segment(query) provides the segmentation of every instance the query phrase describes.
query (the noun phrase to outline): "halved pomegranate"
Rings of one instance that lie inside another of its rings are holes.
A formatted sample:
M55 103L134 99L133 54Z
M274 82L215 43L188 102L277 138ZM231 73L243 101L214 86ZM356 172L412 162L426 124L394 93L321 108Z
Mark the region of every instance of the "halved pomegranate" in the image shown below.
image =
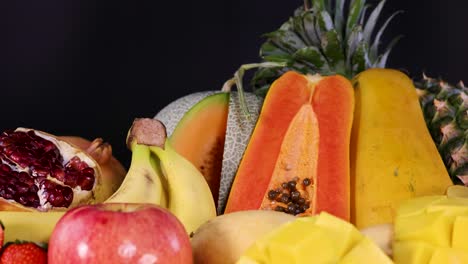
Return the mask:
M0 210L33 210L46 211L55 209L62 210L80 205L104 201L108 195L106 189L102 185L101 170L97 162L83 150L52 135L41 131L24 128L17 128L16 130L6 131L0 134Z

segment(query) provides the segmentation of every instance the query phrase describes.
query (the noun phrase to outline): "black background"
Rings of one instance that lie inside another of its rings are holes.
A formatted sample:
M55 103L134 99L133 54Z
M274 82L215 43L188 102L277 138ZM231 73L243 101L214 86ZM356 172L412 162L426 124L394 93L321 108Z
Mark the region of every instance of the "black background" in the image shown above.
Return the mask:
M152 117L163 107L177 98L195 91L219 89L240 64L258 61L258 49L263 40L261 34L274 30L293 13L294 9L302 4L301 0L169 1L84 1L72 0L50 1L10 1L2 0L0 6L0 130L21 126L35 128L59 135L68 134L78 135L88 138L102 137L113 145L115 156L128 166L131 153L125 148L125 136L134 117ZM423 72L455 82L462 80L468 81L468 23L466 19L467 1L415 0L388 0L384 12L387 16L397 10L405 10L388 28L384 42L399 34L404 36L392 53L388 66L404 70L415 76L420 76Z

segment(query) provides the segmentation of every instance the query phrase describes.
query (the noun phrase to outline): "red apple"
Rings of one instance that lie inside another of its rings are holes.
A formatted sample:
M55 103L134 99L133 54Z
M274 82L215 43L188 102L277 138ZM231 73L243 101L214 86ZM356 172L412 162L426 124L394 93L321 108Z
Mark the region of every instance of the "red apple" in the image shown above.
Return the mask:
M83 263L136 263L140 264L161 263L192 263L192 251L189 238L183 226L177 218L167 210L159 206L146 204L103 204L82 206L70 210L59 220L49 240L48 253L48 264Z

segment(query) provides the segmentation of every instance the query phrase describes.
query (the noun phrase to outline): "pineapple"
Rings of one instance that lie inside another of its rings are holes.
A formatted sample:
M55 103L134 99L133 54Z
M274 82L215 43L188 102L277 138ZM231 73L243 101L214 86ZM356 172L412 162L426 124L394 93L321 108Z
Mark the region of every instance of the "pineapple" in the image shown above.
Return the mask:
M369 68L384 68L392 48L398 42L399 37L392 40L383 52L379 52L379 46L383 33L388 25L399 12L393 14L378 28L377 23L386 0L380 1L372 11L365 0L305 0L304 5L297 9L292 17L277 30L265 35L267 39L260 49L260 56L266 62L284 63L286 67L259 68L252 79L252 85L254 92L260 95L264 95L272 82L285 72L289 70L293 70L306 74L316 74L327 75L340 74L351 79L357 74ZM468 185L468 125L468 89L462 84L454 86L442 81L425 77L420 81L415 82L426 122L452 180L456 184L463 184Z
M422 80L415 82L426 123L428 127L433 139L436 144L449 173L454 183L468 185L468 93L468 89L461 81L456 87L444 81L423 76Z

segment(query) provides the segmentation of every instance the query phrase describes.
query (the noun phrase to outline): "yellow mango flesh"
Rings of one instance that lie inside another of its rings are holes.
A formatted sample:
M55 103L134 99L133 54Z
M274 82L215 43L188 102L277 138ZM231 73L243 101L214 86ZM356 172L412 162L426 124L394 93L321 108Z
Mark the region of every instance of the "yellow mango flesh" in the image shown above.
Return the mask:
M453 224L452 219L448 217L442 212L433 212L431 213L425 213L408 217L402 217L397 219L395 225L395 239L399 241L407 241L409 240L424 241L436 246L450 246L451 242L451 233Z
M357 245L351 249L351 251L342 258L338 263L341 264L352 264L371 263L368 261L372 260L372 263L387 264L391 264L393 263L387 255L381 250L377 246L374 242L367 238L363 238Z
M452 184L441 158L426 126L415 89L411 80L404 74L396 70L384 69L371 69L363 72L355 78L355 96L356 102L351 144L352 212L352 221L358 228L362 228L373 225L393 222L398 206L405 200L410 198L428 195L442 195L448 186Z
M424 242L414 241L404 241L402 242L398 242L394 243L393 248L393 259L396 264L422 264L429 263L434 251L435 247L429 244Z
M363 263L364 259L368 263L392 263L382 250L369 239L364 237L352 224L325 212L323 212L318 215L310 217L302 217L292 222L287 223L283 225L256 241L251 247L247 249L237 263L238 264L256 263L261 264L272 264L279 263L283 264L294 263Z
M451 248L439 248L434 251L431 260L427 263L432 264L452 264L450 263L459 264L468 263L468 252L455 249Z
M394 261L398 264L424 264L428 263L432 264L441 263L468 263L468 198L464 198L459 196L432 196L411 199L403 203L398 212L395 222L395 236L393 246Z
M453 226L452 243L452 247L455 248L468 252L468 216L460 216L455 219Z

